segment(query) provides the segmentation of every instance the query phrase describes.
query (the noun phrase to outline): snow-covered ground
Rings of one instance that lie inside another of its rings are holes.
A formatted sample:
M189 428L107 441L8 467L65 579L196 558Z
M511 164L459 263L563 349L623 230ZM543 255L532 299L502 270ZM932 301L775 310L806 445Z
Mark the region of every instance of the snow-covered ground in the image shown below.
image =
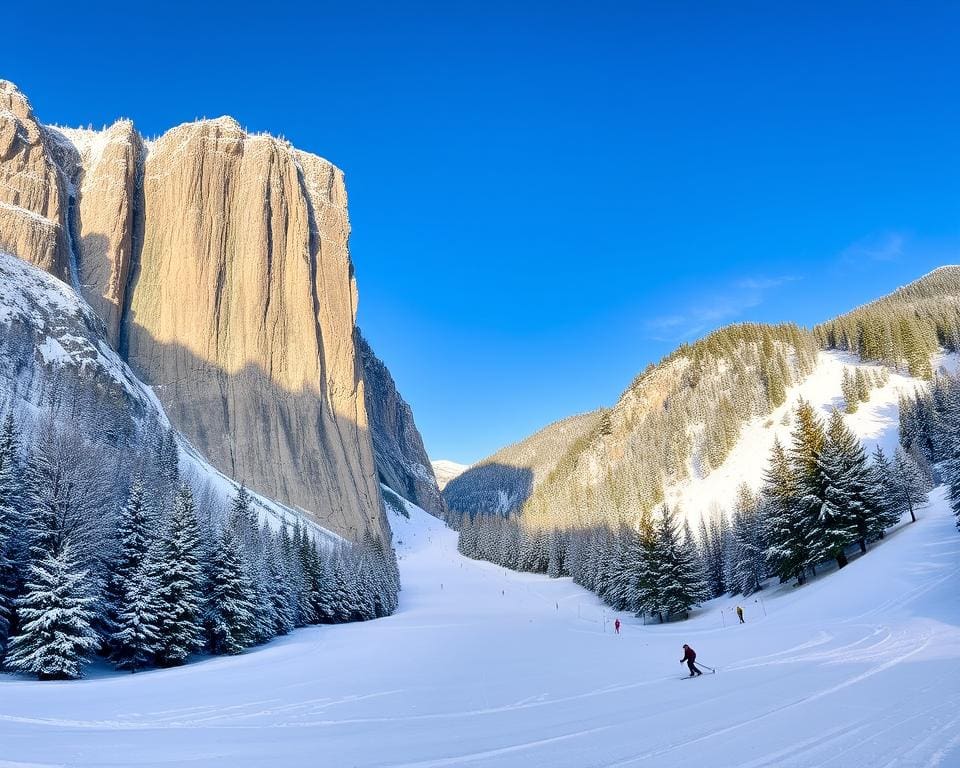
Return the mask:
M863 558L802 588L774 587L744 602L747 624L734 624L732 598L714 601L685 623L649 627L626 615L621 636L612 634L612 613L569 581L511 572L457 555L454 534L431 516L411 506L409 519L393 514L404 584L400 612L382 621L303 630L236 658L211 658L180 669L122 675L107 673L71 684L0 679L0 766L165 766L525 766L910 766L960 766L960 540L941 489L915 525L901 527ZM682 642L689 642L718 674L687 681L679 661Z

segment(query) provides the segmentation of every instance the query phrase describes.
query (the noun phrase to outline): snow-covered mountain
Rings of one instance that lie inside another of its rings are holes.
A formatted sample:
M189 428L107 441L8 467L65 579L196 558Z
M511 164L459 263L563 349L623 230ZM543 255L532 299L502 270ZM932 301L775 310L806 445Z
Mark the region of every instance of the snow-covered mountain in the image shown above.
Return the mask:
M442 459L431 461L431 463L438 486L442 492L448 483L465 472L471 466L449 460Z

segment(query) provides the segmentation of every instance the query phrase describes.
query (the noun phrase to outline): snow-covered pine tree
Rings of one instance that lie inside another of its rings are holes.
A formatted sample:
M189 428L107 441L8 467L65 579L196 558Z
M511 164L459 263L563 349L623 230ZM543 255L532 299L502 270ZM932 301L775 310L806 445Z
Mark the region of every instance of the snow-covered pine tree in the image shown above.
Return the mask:
M843 370L841 385L841 389L845 403L845 412L853 414L857 409L859 404L859 400L856 382L849 368L845 366Z
M88 570L82 569L69 540L62 540L57 550L48 552L30 565L24 596L16 602L21 625L17 634L11 638L5 665L12 670L35 675L41 680L63 680L80 678L89 659L101 642L93 628L96 615L96 596L92 594Z
M159 551L158 562L161 568L157 593L158 603L158 633L160 638L155 656L158 665L168 667L183 664L189 655L203 647L202 611L203 601L203 572L201 560L202 548L198 521L192 493L187 485L181 485L177 492L168 528Z
M18 435L12 414L7 414L0 437L0 662L3 657L11 629L15 629L15 598L19 591L25 571L21 537L24 525L20 512L21 492L21 473L19 460Z
M652 510L645 509L641 514L637 527L637 538L632 541L632 550L626 555L630 558L634 592L633 610L638 614L657 615L662 620L661 598L658 578L657 561L657 544L656 527Z
M341 548L334 558L332 585L332 600L334 620L339 623L357 620L362 612L359 596L356 589L356 580L355 567L345 549Z
M893 504L893 510L899 515L906 511L910 513L912 523L916 521L915 507L919 504L925 504L930 487L926 477L911 455L898 446L895 455L892 470L889 474L890 481L888 486L891 493Z
M904 510L899 505L897 492L895 485L894 469L884 453L881 446L877 444L874 451L871 455L871 463L869 469L871 475L873 491L878 511L875 520L875 527L870 532L880 538L884 538L885 530L898 523Z
M564 574L565 570L565 560L562 534L556 528L550 530L547 538L548 558L546 573L552 578L558 578Z
M729 587L726 577L726 557L729 546L730 528L726 517L718 510L713 510L709 525L701 515L700 524L700 556L710 598L719 596L727 592Z
M763 500L749 507L739 505L735 511L732 526L732 545L730 549L730 581L731 591L735 594L749 595L760 589L767 574L766 543L763 505L770 502Z
M272 532L269 526L265 523L261 530L262 549L264 553L267 578L266 585L271 606L271 614L273 618L272 635L286 635L295 627L295 608L287 565L285 561L280 538Z
M668 506L664 504L656 524L653 564L656 578L660 615L669 618L675 616L687 617L690 609L706 599L706 587L693 545L687 536L682 535L674 513Z
M256 619L256 607L253 603L253 589L250 583L243 548L237 539L233 527L228 525L223 530L218 540L210 565L209 588L205 616L210 646L213 653L222 654L238 654L255 643L257 634Z
M143 478L137 476L132 480L128 497L118 516L117 525L118 550L108 580L108 609L110 632L109 640L110 656L118 668L135 671L150 664L159 645L159 576L162 568L158 567L156 549L153 543L153 536L144 502Z
M278 619L275 615L273 602L270 600L266 559L258 516L253 506L252 499L245 486L241 484L231 506L228 520L236 538L244 551L244 562L247 569L247 579L252 591L251 600L254 606L255 629L254 638L255 643L265 642L274 636L274 626Z
M119 609L113 620L113 631L110 636L111 656L117 668L134 672L151 664L161 641L159 625L162 605L159 600L159 581L162 570L154 554L148 552L143 563L133 571L124 583L125 590Z
M843 428L842 417L835 409L831 422L830 436L819 442L819 449L815 449L812 455L812 463L799 477L799 496L801 509L810 522L807 537L809 552L807 564L812 567L825 560L835 559L839 568L844 568L847 564L845 547L857 539L855 522L852 510L852 487L846 480L845 472L849 459L846 446L836 439L842 434L836 427L836 419L840 419L839 425Z
M764 475L763 495L767 516L768 546L765 557L782 582L796 576L799 585L805 582L805 567L809 554L807 539L808 522L802 511L797 494L797 480L790 458L780 441L776 439L771 451L770 463Z
M867 552L867 540L881 537L889 522L884 509L884 490L878 477L869 464L862 444L847 426L841 413L835 409L831 415L827 429L828 442L837 459L839 472L831 492L841 506L843 513L853 524L855 538L862 553Z
M858 367L855 371L854 378L854 383L857 399L861 402L866 402L870 396L870 386L862 368Z
M312 602L312 609L316 617L315 621L322 623L334 623L341 620L337 614L336 593L336 585L334 575L335 562L337 558L336 553L321 552L315 541L310 541L310 548L310 590Z

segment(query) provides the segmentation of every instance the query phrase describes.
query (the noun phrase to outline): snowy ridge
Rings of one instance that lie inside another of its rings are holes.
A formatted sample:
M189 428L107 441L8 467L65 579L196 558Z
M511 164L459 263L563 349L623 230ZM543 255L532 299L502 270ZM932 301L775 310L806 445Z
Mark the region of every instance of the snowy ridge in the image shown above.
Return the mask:
M120 358L104 340L102 323L85 301L62 281L8 254L0 253L0 324L9 325L18 320L30 325L46 337L37 350L46 364L53 365L72 365L81 371L91 366L103 371L138 400L145 403L149 400L144 387ZM79 326L88 332L82 337L70 331Z
M432 468L438 485L441 492L447 484L470 468L470 465L461 464L453 461L440 459L440 460L431 461Z
M843 409L845 404L841 387L844 369L880 370L883 366L864 363L855 355L831 351L819 352L816 369L801 382L788 390L786 402L770 414L752 419L743 426L739 440L722 464L703 478L696 478L694 467L690 471L692 479L670 486L665 493L666 502L678 506L692 525L732 507L739 484L745 483L754 491L759 491L775 437L788 446L792 422L792 413L801 398L811 403L825 420L834 408ZM885 386L871 390L869 401L860 404L856 413L843 415L846 423L863 443L868 455L878 443L888 456L892 455L898 440L900 394L928 386L927 382L896 372L889 372L889 379ZM935 362L935 369L954 370L958 365L957 355L942 355Z

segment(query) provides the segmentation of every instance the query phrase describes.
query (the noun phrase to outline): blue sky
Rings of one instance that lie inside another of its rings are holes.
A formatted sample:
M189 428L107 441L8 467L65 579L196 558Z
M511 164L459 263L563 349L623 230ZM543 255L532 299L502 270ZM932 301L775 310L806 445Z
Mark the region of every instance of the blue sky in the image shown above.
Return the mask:
M678 345L729 322L744 320L815 323L960 257L960 5L953 3L658 3L556 2L263 4L101 4L82 10L53 0L39 13L21 2L9 10L0 74L22 86L44 122L99 126L126 115L148 136L195 117L231 114L251 130L274 132L337 163L347 173L362 328L410 401L431 456L471 462L563 416L613 402L637 372Z

